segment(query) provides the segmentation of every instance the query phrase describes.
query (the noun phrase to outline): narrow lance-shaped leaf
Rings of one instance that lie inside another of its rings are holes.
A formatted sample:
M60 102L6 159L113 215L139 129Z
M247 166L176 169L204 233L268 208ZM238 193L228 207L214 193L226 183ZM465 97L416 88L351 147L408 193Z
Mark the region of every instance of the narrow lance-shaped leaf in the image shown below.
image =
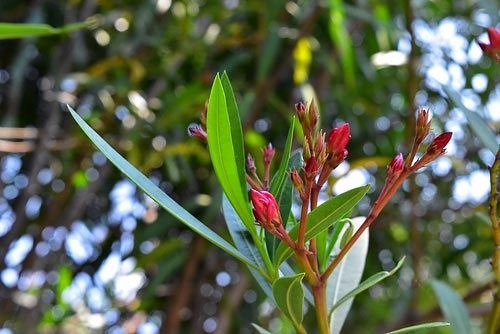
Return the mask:
M304 272L299 275L282 277L276 280L273 285L273 294L277 304L281 311L291 320L295 327L300 327L302 321L303 313L304 294L301 282L304 276Z
M393 331L386 333L389 334L394 334L413 333L417 333L421 331L425 333L431 333L430 329L441 327L446 327L450 326L450 323L446 322L431 322L429 323L425 323L411 326L403 328Z
M272 334L272 333L258 325L254 323L252 323L252 325L256 330L259 334Z
M207 116L207 124L208 146L214 170L225 193L236 211L251 234L255 235L256 231L254 224L253 217L249 206L244 177L243 142L240 123L235 105L233 96L226 97L225 91L232 92L226 76L224 80L225 89L218 74L214 80L210 95Z
M364 186L352 189L334 197L325 202L309 213L308 217L306 234L305 237L306 241L314 237L350 213L356 204L364 197L370 186ZM280 243L275 255L275 265L278 265L292 254L292 250L284 243ZM296 239L298 232L298 226L295 226L289 233L292 239Z
M59 28L55 28L49 25L45 24L19 23L0 23L0 40L7 39L25 38L32 37L48 36L51 35L67 33L84 28L88 27L90 22L81 22L77 23L73 23Z
M329 311L330 315L334 312L333 311L345 302L356 296L358 294L368 289L374 285L391 276L399 270L404 262L405 258L404 256L391 271L382 271L375 274L371 276L341 298L337 301Z
M338 302L352 290L357 287L361 279L364 269L368 249L369 235L367 228L335 269L327 281L326 295L327 303L327 309L329 310ZM331 334L338 334L341 330L352 304L353 299L349 299L348 301L343 303L331 314L330 321ZM365 218L363 217L358 217L351 220L356 230L361 226ZM334 252L338 253L338 246L335 246Z
M473 333L471 322L466 306L456 291L447 284L438 280L432 280L432 287L438 299L441 310L450 324L454 334L468 334Z
M150 197L162 207L192 230L200 235L216 246L248 265L260 270L256 264L245 256L233 246L193 216L166 194L144 175L134 167L117 152L88 125L70 106L67 107L75 120L84 132L96 146L113 164Z

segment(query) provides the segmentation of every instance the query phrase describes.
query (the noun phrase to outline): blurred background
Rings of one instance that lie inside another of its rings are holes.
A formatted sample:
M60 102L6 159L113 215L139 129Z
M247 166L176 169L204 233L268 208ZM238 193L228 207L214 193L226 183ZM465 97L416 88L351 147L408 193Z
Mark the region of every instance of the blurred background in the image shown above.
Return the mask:
M385 166L397 151L407 152L417 106L430 108L435 132L454 131L447 154L409 180L391 202L371 230L370 247L364 277L392 268L404 254L408 258L400 272L356 297L343 333L377 333L419 322L443 319L428 280L437 278L447 282L463 296L476 325L483 325L492 303L490 259L493 249L486 203L489 191L488 168L495 156L469 127L470 112L496 130L500 121L500 66L484 56L476 40L487 41L485 29L500 23L498 1L447 0L419 1L362 0L297 1L103 0L1 0L0 22L46 23L56 27L91 19L90 28L55 36L0 41L0 329L0 333L252 333L252 321L279 333L293 332L242 265L198 237L163 211L122 175L91 144L63 107L68 103L117 150L194 215L224 236L228 236L220 212L220 192L205 145L188 136L185 128L202 114L216 72L227 70L238 101L245 130L245 146L259 161L262 147L269 141L281 152L295 102L317 97L324 129L345 122L351 123L352 135L348 159L333 174L327 190L333 195L370 182L373 188L354 214L365 214L384 181ZM304 321L315 324L312 312Z

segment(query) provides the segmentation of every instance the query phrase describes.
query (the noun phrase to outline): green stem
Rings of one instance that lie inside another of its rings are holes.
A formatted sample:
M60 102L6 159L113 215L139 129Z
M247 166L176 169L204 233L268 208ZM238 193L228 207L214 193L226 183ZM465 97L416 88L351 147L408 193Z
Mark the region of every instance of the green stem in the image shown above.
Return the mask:
M329 334L330 332L329 324L328 319L328 313L326 301L326 284L321 280L317 286L313 286L313 294L315 305L315 309L317 320L319 332L321 334Z

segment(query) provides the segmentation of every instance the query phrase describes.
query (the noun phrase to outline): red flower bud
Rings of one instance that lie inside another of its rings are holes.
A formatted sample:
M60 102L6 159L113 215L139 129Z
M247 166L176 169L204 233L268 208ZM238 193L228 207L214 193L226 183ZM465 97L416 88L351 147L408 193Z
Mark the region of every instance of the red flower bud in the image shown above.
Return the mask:
M348 142L350 138L350 127L348 123L344 123L344 124L338 127L333 129L328 133L327 148L329 152L334 154L335 156L337 152L343 152L345 149Z
M273 226L282 224L282 221L278 205L275 198L270 192L264 191L258 191L250 188L250 198L253 205L253 212L257 222L261 224L265 229L269 230L273 230Z
M275 153L275 151L271 143L269 143L263 150L263 156L264 164L266 165L270 165L271 162L274 157Z
M192 123L188 126L188 134L193 137L195 137L205 142L207 141L207 134L200 124Z
M312 179L317 176L318 173L320 168L317 161L315 157L311 156L311 157L307 159L304 169L305 175L307 179Z
M489 44L482 42L478 42L479 45L485 54L486 54L493 59L497 61L500 61L500 29L498 29L494 27L491 27L487 29L487 31L490 42Z
M402 153L398 153L392 160L387 167L387 173L388 177L395 177L399 176L399 175L403 169L404 165L404 161Z
M445 147L451 139L452 135L452 132L444 132L438 136L434 138L434 139L430 145L427 150L427 154L431 155L444 153L445 149Z

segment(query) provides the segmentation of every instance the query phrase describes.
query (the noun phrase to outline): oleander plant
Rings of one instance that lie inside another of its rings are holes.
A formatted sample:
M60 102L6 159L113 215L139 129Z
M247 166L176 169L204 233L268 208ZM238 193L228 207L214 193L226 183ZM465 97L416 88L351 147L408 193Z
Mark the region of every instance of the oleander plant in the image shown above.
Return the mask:
M331 174L348 156L347 148L351 137L349 124L345 123L327 131L320 128L320 115L315 101L297 103L280 162L275 172L270 172L276 151L271 143L262 148L262 171L258 170L251 154L245 155L242 128L237 105L228 76L224 73L215 77L208 102L207 112L201 116L202 124L192 124L188 129L189 134L207 143L213 167L223 191L222 209L233 243L227 242L174 201L125 160L88 126L75 111L68 106L72 115L96 146L127 176L160 205L200 235L244 263L268 296L290 321L297 333L308 333L314 329L305 329L302 323L305 302L309 303L316 315L317 325L315 330L322 334L339 333L355 296L396 272L404 259L390 272L380 272L360 283L367 250L369 228L376 220L386 205L408 177L444 154L452 133L431 134L429 110L422 109L417 112L415 134L410 151L405 156L399 152L388 165L384 184L366 217L351 218L351 211L369 190L369 185L356 188L329 198L319 203L320 194ZM432 322L393 331L398 332L422 330L450 325L446 322ZM301 148L292 150L297 118ZM295 197L299 200L296 206L300 213L296 216L291 211ZM259 333L269 333L266 329L254 324ZM429 136L433 137L430 143L423 144Z

